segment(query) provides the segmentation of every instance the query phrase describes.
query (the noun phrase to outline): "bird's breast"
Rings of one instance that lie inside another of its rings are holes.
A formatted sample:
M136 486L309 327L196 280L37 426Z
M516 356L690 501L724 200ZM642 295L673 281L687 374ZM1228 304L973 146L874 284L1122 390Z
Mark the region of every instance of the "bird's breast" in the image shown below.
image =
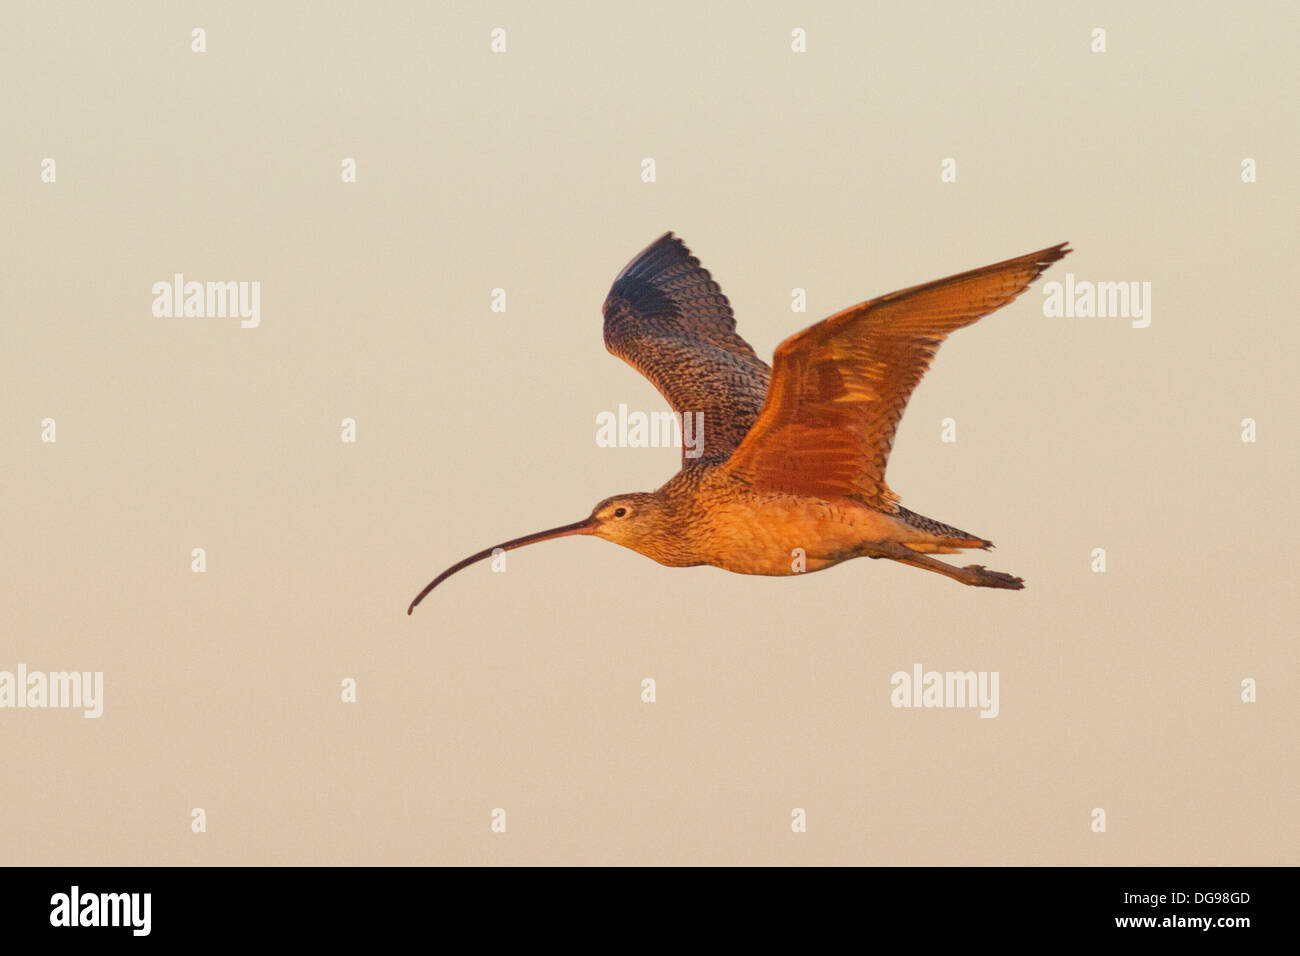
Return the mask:
M782 576L819 570L860 554L865 544L889 538L895 519L858 503L785 495L742 495L705 503L694 531L694 546L703 562L737 573Z

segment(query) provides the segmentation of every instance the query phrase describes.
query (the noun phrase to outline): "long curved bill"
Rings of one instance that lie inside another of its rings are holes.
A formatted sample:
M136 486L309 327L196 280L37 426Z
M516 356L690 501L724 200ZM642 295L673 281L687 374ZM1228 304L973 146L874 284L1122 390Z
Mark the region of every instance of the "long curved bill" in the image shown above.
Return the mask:
M441 573L422 589L409 606L407 611L408 616L433 589L450 576L475 563L491 556L498 550L507 551L527 545L565 536L590 533L595 524L593 518L589 517L577 522L517 538L473 554L453 565Z

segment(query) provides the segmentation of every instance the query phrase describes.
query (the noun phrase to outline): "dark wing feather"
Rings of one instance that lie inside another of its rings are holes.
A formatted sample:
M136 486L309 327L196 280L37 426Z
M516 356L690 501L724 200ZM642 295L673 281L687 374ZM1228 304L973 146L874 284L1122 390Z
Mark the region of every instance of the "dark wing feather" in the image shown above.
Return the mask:
M686 246L670 231L634 258L615 279L604 305L604 337L607 349L647 377L677 413L704 413L702 461L726 459L736 449L757 418L767 392L771 370L736 332L736 322L727 298Z
M896 430L908 400L947 335L1010 302L1049 266L1070 251L1062 245L887 295L847 309L785 340L776 351L771 389L759 419L725 467L758 488L822 497L853 497L890 514L897 510L897 499L883 479Z

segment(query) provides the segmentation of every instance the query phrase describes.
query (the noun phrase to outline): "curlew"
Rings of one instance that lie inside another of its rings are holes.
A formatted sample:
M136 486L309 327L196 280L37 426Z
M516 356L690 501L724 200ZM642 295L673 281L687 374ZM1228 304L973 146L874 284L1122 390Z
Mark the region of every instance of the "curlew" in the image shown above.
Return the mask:
M992 547L991 541L905 509L885 482L886 465L905 406L946 336L1009 303L1051 264L1070 252L1066 243L872 299L831 316L780 343L770 369L736 331L736 321L726 295L679 238L668 232L635 257L616 278L603 307L605 346L652 382L677 414L703 413L702 454L683 458L680 471L656 491L606 497L581 521L514 539L466 557L438 575L410 603L408 615L432 589L454 573L496 552L565 536L590 535L616 543L672 567L710 565L737 573L782 576L820 570L855 557L887 558L978 587L1022 589L1023 579L974 564L959 568L931 556Z

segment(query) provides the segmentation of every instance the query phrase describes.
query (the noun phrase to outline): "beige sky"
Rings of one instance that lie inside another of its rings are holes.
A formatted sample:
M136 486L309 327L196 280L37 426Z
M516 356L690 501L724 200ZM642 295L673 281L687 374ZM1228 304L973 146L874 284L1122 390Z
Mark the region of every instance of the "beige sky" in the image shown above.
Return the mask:
M1294 560L1297 326L1287 290L1295 248L1294 6L934 4L565 5L158 4L27 6L0 39L5 280L0 285L5 534L0 669L103 671L105 713L0 708L0 859L18 864L513 863L1215 864L1300 862L1295 818L1297 699ZM722 285L760 356L798 328L862 299L1069 240L1076 251L1044 278L1151 282L1152 321L1044 317L1040 288L947 342L903 419L888 478L907 506L997 542L984 563L1025 577L1025 592L980 591L888 562L858 561L792 580L670 569L596 539L566 540L511 554L504 575L480 565L448 582L408 619L405 604L432 575L474 549L583 516L604 495L658 487L678 465L675 450L596 447L598 412L664 407L652 387L602 348L599 305L623 263L667 228L680 234ZM924 669L999 672L1000 714L891 708L891 674ZM151 287L178 272L193 280L260 282L260 321L154 318ZM808 314L791 313L794 287L807 289ZM507 833L489 831L493 808L507 810ZM507 29L504 55L488 50L495 26ZM807 810L807 833L791 832L791 809ZM343 158L356 159L357 183L339 181ZM807 30L807 53L791 52L792 29ZM489 310L493 288L507 290L507 312ZM1258 702L1240 701L1244 678L1258 681ZM191 53L192 28L206 29L206 53ZM356 444L340 441L342 419L357 421ZM192 548L206 549L207 572L191 572ZM1092 809L1106 809L1107 833L1091 832ZM1094 27L1106 29L1107 52L1090 52ZM206 810L207 832L191 833L192 809Z

